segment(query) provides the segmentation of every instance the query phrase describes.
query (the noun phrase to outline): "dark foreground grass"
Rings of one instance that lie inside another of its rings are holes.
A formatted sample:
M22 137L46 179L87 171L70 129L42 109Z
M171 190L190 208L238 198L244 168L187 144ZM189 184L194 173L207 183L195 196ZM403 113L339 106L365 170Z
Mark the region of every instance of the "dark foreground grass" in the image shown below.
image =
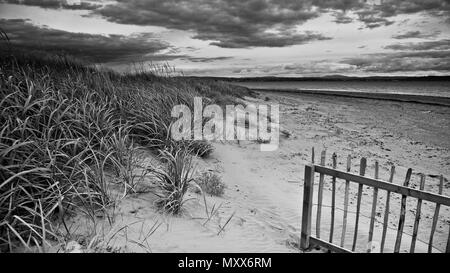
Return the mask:
M171 181L170 174L182 176L190 173L188 161L182 160L186 156L183 147L188 147L195 154L207 156L212 149L209 143L202 141L191 141L182 144L173 142L170 137L171 107L178 104L193 106L193 96L210 97L209 103L233 103L237 96L249 94L246 89L230 86L222 82L166 76L162 77L150 72L123 75L89 66L65 56L50 55L40 52L26 53L0 47L0 251L12 251L16 246L45 248L45 241L61 236L58 226L64 225L64 219L80 211L94 220L96 216L107 211L108 207L114 203L109 192L105 172L115 173L123 185L126 194L135 190L132 176L133 162L137 146L149 149L171 151L172 155L164 152L165 158L173 158L166 171L161 173L161 186L168 194L162 197L161 205L173 212L179 212L179 206L172 200L182 200L186 185L176 183L188 182L189 178L175 182L175 188L163 181Z

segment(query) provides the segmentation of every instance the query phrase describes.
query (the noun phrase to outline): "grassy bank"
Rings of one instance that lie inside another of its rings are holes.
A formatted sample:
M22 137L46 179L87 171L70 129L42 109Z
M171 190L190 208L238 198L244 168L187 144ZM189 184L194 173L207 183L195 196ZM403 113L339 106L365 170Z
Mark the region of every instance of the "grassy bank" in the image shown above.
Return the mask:
M209 97L208 103L234 103L237 97L249 94L247 89L235 87L219 81L173 77L145 71L129 74L122 74L88 65L65 56L50 55L41 52L27 53L2 47L0 57L0 169L0 251L11 251L18 246L43 246L46 240L61 236L54 227L55 223L64 223L64 219L81 212L93 218L107 210L114 202L110 195L105 173L114 173L126 194L136 191L133 172L137 148L168 151L180 162L179 154L186 154L187 149L191 154L206 156L211 152L211 145L205 141L175 142L170 139L171 110L174 105L185 104L192 107L194 96ZM169 178L166 182L182 187L181 192L185 191L184 181ZM173 176L183 177L184 173L167 172ZM162 201L162 207L175 207ZM175 188L161 185L165 190Z

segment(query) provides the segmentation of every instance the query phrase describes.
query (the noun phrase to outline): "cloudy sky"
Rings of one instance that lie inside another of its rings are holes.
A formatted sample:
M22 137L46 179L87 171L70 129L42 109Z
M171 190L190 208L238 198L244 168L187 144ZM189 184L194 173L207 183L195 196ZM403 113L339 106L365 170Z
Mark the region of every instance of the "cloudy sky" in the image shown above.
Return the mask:
M0 28L5 31L14 45L26 48L67 53L83 59L119 70L128 70L133 63L154 63L167 62L188 75L235 76L320 76L333 74L354 75L450 75L450 0L248 0L97 0L93 1L49 0L0 0Z

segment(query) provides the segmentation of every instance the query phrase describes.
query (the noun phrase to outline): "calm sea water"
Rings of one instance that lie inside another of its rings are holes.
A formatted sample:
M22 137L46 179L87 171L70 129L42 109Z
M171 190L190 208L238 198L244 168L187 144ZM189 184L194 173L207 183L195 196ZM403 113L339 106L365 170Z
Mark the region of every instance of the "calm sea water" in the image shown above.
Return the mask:
M312 81L272 82L269 81L265 82L242 82L234 83L251 88L269 89L278 90L284 89L313 90L342 91L364 92L373 93L385 93L406 94L410 94L428 96L437 96L450 97L450 81L411 81L407 82L403 81L324 81Z

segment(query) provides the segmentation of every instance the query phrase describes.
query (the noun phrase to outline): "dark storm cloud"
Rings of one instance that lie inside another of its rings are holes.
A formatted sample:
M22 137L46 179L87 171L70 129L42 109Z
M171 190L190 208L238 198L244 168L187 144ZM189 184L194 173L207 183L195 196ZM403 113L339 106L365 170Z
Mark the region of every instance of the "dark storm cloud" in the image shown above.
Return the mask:
M334 16L335 17L334 22L335 22L339 24L345 24L352 23L353 21L353 19L342 12L337 12L339 13L335 13Z
M432 16L440 17L446 19L450 14L450 1L446 0L385 0L379 5L374 5L373 10L377 12L379 18L391 18L395 16L404 14L427 13Z
M376 9L380 11L383 16L394 16L400 14L411 14L421 12L429 12L433 14L438 15L443 14L450 11L450 2L447 0L387 0L383 0L381 4L376 6Z
M385 49L398 50L420 51L429 50L450 50L450 39L441 39L443 40L432 41L428 41L416 43L402 43L389 45L384 47Z
M392 36L392 38L396 39L400 39L419 38L427 39L430 38L434 38L438 36L441 32L440 31L436 31L432 33L424 33L420 31L416 30L418 31L410 31Z
M227 56L215 57L193 57L187 56L183 58L180 58L186 60L193 62L206 63L208 63L218 61L229 60L234 58L232 57Z
M348 12L352 11L367 28L373 28L390 25L394 23L393 17L400 14L409 14L421 12L427 12L435 16L448 16L450 8L449 0L384 0L380 1L342 0L285 0L281 1L269 0L253 0L249 1L233 0L169 0L165 1L149 0L117 0L117 3L110 4L94 11L110 21L123 24L150 25L196 32L194 38L204 40L213 40L212 44L220 47L233 48L241 48L262 46L269 47L280 47L306 43L327 38L317 33L298 33L292 29L297 26L326 12L331 12L334 17L336 23L350 23L353 19L349 16ZM279 32L274 32L270 30L279 30Z
M241 48L262 46L267 47L280 47L306 43L316 40L330 39L317 33L305 32L300 33L294 30L295 26L320 15L311 5L308 1L274 1L254 0L250 1L232 0L221 0L217 1L203 0L184 0L178 1L174 0L160 1L153 0L147 1L136 0L126 1L119 0L117 4L112 4L95 11L110 21L123 24L162 26L171 29L177 29L195 32L194 39L209 40L214 45L227 48Z
M374 28L382 26L388 26L394 23L394 21L389 20L381 16L380 16L378 12L374 10L362 10L364 11L359 11L355 13L358 15L359 21L363 22L367 28Z
M81 10L94 10L101 7L102 6L98 4L94 4L87 2L79 2L81 3L67 4L63 4L62 7L64 9Z
M339 10L344 12L350 10L358 9L366 7L365 6L365 1L357 0L315 0L311 1L308 2L310 2L314 5L323 9L335 10Z
M448 18L450 14L450 1L446 0L374 0L370 1L352 0L318 0L316 1L312 1L314 5L326 10L341 10L342 12L353 11L358 17L359 21L363 22L367 28L374 28L394 24L393 17L404 14L412 14L421 12L425 12L432 16L436 16L441 17L447 20L447 24L450 20ZM334 13L336 23L345 22L343 15L339 13Z
M361 56L344 59L342 63L353 65L356 70L367 72L378 72L382 73L403 72L410 72L425 71L429 72L433 71L450 72L450 39L442 39L442 40L411 43L401 43L389 45L383 48L393 50L393 52L366 54ZM403 34L406 37L415 37L420 36L420 33L412 32Z
M220 33L200 34L195 35L193 38L204 40L218 40L218 42L211 42L210 44L225 48L235 48L258 47L282 47L307 43L312 41L325 40L330 40L331 38L309 31L299 34L292 31L282 31L278 33L255 33L254 35L242 36L238 36L236 35L232 37Z
M31 6L35 6L48 9L59 9L82 10L93 10L102 6L99 4L95 4L88 2L81 1L77 3L70 4L64 0L0 0L0 3L18 4L23 5Z
M170 56L165 56L158 53L162 50L170 48L169 44L156 39L150 33L143 33L129 36L117 35L112 35L106 36L94 34L76 33L42 27L31 24L28 20L20 19L0 19L0 26L7 34L13 46L25 49L32 50L36 49L56 53L64 53L96 63L121 62L148 60L152 60L152 54L157 58L170 58Z
M407 52L384 53L370 54L364 55L360 57L349 58L342 61L342 63L354 66L357 71L387 73L398 72L437 71L450 72L450 50L444 51L429 51Z
M439 16L449 21L450 9L450 1L446 0L281 0L214 0L119 0L113 1L108 4L96 4L92 1L85 1L78 4L69 4L64 0L2 0L6 2L37 6L45 8L78 9L84 9L91 10L91 14L98 14L112 22L145 26L159 26L168 28L195 32L194 38L209 41L214 45L227 48L269 47L281 47L307 43L318 40L331 39L319 33L299 32L295 28L307 21L318 17L324 13L330 13L335 17L334 22L344 24L357 20L363 23L366 28L373 28L392 25L396 15L424 12L432 16Z

